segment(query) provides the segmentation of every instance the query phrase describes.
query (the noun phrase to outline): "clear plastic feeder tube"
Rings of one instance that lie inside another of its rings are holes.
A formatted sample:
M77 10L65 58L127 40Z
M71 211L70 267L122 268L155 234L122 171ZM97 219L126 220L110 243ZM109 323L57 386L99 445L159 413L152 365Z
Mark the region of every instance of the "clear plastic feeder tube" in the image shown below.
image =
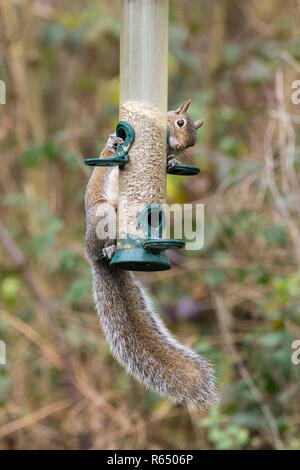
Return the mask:
M119 248L127 248L132 244L128 241L131 237L148 237L137 223L137 204L144 207L150 204L161 204L165 202L166 192L166 150L167 128L167 91L168 39L168 22L169 0L122 0L120 76L120 120L129 122L135 130L135 139L129 153L130 161L123 170L119 171L119 202L118 217L120 238L127 237L127 243Z
M168 48L168 16L169 4L168 0L122 0L121 38L120 75L120 97L121 107L124 102L133 100L142 103L147 103L152 106L158 108L164 116L167 112Z

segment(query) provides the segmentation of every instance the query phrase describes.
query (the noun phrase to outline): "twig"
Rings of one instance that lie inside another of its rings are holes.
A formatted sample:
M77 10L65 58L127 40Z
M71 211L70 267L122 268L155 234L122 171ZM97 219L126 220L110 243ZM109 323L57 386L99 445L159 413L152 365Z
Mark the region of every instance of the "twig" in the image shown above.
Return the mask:
M45 357L53 364L58 368L61 369L63 368L63 364L61 359L53 347L45 342L45 338L43 338L29 325L24 322L19 318L0 308L0 314L1 320L8 322L12 326L23 334L31 341L40 347Z
M278 450L284 450L284 445L280 435L277 423L269 407L265 402L260 391L255 384L248 370L242 360L233 340L228 323L228 319L230 319L230 315L223 303L219 295L214 292L212 294L216 310L217 316L221 331L224 336L227 348L237 366L240 374L247 384L263 413L269 426L273 439L275 448Z
M268 112L269 116L275 119L284 120L287 116L293 123L297 124L300 124L300 116L295 114L290 113L286 111L283 111L272 109Z
M237 6L245 16L251 26L255 29L261 34L267 36L274 36L275 27L273 24L267 23L260 18L259 17L253 6L247 2L236 1Z
M294 193L299 194L299 185L296 174L294 165L295 153L295 131L290 117L286 110L286 106L284 88L284 77L283 72L280 68L276 73L276 96L278 104L278 108L281 118L279 122L279 135L278 139L279 141L280 157L282 169L282 178L283 182L282 186L286 193L290 195L291 191L289 183L293 186ZM299 206L297 197L296 209Z
M75 383L82 395L92 402L96 407L102 410L102 411L119 425L125 428L131 426L130 420L117 409L113 407L113 406L94 390L90 386L82 368L80 362L73 359L74 368L75 372Z
M46 299L41 292L32 274L25 258L14 241L10 236L3 225L0 220L0 240L11 256L19 270L25 282L43 311L45 316L47 319L56 345L63 364L63 371L66 384L69 386L70 394L75 401L79 396L74 384L74 378L71 364L68 357L67 353L60 335L55 326L54 311Z
M282 51L279 53L279 57L287 63L299 74L300 72L300 63L296 60L285 50L286 51Z
M51 415L71 406L74 403L68 398L63 398L40 409L35 411L29 415L19 418L4 425L0 427L0 438L4 438L3 437L33 425Z
M286 223L290 230L293 241L297 261L300 261L300 243L299 245L300 235L299 230L297 225L291 216L285 200L278 188L275 177L275 165L273 155L273 147L272 143L276 128L276 125L274 121L271 121L268 125L265 135L264 142L264 150L266 173L266 181L272 195L275 201L280 213L282 218Z

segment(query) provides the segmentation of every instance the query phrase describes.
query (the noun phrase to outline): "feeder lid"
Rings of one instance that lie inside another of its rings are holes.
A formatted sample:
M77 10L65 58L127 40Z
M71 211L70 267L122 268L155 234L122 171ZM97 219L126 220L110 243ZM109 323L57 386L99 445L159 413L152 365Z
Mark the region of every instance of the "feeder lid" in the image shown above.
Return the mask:
M155 254L142 248L129 248L125 249L121 249L116 252L111 262L110 261L110 266L115 267L119 269L137 271L161 271L170 269L171 265L168 259L166 254L163 252L159 252Z

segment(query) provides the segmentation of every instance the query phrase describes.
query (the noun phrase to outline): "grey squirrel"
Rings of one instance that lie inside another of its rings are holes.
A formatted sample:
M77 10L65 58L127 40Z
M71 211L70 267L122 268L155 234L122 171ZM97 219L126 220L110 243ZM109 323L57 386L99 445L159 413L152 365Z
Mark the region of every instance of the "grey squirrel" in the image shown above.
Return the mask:
M167 329L157 314L153 312L150 300L144 290L131 272L119 270L109 266L108 260L112 258L116 249L116 244L98 239L96 228L100 218L108 215L104 213L99 215L98 206L104 202L111 204L117 209L118 189L118 167L95 167L88 182L85 197L86 230L85 241L85 249L88 260L92 267L93 279L93 291L96 307L105 335L118 362L124 366L131 375L151 389L174 402L184 405L195 405L202 408L207 408L217 401L213 370L207 360L187 347L180 344ZM168 112L168 124L170 131L167 164L169 169L177 163L174 156L196 143L196 130L203 125L203 121L193 122L186 112L192 100L188 100L175 111ZM99 158L110 158L116 155L117 147L121 141L112 133ZM99 260L101 249L107 260Z

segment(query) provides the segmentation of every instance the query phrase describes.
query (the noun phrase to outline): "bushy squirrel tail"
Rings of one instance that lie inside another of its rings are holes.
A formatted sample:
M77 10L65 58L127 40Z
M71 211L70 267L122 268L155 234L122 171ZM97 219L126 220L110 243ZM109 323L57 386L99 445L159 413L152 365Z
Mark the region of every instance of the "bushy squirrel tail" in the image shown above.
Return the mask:
M201 408L208 408L215 402L217 398L212 367L204 358L195 353L191 349L180 344L171 334L157 315L153 313L149 300L141 287L131 272L116 270L104 262L94 261L93 266L93 290L97 311L107 339L116 358L126 369L131 375L151 389L177 403L184 405L195 405Z

